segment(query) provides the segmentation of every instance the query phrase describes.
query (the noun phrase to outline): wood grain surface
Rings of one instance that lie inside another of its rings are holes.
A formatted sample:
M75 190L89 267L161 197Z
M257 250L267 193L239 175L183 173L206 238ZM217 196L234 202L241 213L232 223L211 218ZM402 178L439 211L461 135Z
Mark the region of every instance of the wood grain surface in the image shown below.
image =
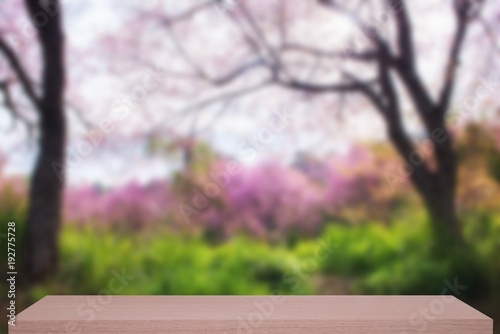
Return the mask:
M334 333L353 334L400 334L421 333L444 334L493 334L493 320L452 296L109 296L98 296L47 296L18 315L15 327L9 326L9 333L77 333L82 334L101 333L182 333L221 334L225 333L268 334L330 334Z

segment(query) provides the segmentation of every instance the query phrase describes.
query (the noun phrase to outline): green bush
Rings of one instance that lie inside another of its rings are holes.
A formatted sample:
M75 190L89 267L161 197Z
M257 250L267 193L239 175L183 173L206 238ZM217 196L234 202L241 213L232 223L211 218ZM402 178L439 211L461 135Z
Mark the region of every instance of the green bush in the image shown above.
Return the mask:
M284 276L290 264L297 259L288 249L278 246L272 247L265 243L238 236L226 243L216 246L209 245L200 238L175 235L166 230L132 235L103 230L85 229L66 227L61 237L62 262L60 272L50 283L36 290L37 298L47 294L97 294L108 286L115 273L124 270L128 275L135 276L120 293L127 294L248 294L269 294L277 289L283 294L298 293L313 293L312 289L307 283L301 285L301 289L292 292L292 287L284 283Z
M489 214L477 214L469 217L464 217L464 231L468 246L439 255L433 252L431 232L425 218L418 216L412 221L401 222L387 227L374 223L353 227L333 225L327 228L323 237L337 242L339 246L335 253L322 264L320 270L325 275L353 277L353 292L367 294L440 294L446 287L446 280L452 282L456 279L468 289L467 295L474 299L486 297L488 293L498 294L498 286L500 267L497 256L500 245L500 216ZM306 253L308 248L304 246L298 249L299 253Z

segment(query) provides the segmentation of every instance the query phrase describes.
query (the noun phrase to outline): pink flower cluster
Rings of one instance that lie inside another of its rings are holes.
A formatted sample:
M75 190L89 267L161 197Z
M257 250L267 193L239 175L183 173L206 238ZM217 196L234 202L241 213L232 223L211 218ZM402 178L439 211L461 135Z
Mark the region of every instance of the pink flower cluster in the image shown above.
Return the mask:
M171 181L163 180L144 185L133 182L113 189L102 189L96 186L83 186L67 189L65 194L64 213L65 221L81 225L94 224L118 228L141 228L151 225L163 224L176 228L193 229L199 231L211 231L222 237L226 237L242 231L256 236L270 238L279 238L288 233L309 234L316 234L326 220L332 217L338 217L345 208L372 201L374 194L380 186L382 182L374 165L374 158L367 150L355 149L344 155L329 159L321 160L310 158L304 158L290 166L272 162L262 163L253 167L243 166L226 180L226 184L220 185L216 195L206 196L204 206L196 205L192 198L203 193L206 184L213 182L213 175L226 170L227 161L220 159L210 165L210 173L194 173L187 171L182 172L182 177L176 177ZM189 223L185 219L179 209L182 204L193 209L189 214Z
M210 203L206 210L202 211L198 220L201 224L229 235L236 231L243 230L259 236L268 236L272 234L281 234L294 229L304 232L314 232L321 220L321 210L323 189L320 185L312 182L308 176L296 169L273 163L265 163L252 168L243 168L241 172L232 176L229 183L222 193Z
M158 221L165 217L166 213L171 209L172 201L168 183L158 181L145 186L140 185L137 183L131 183L119 188L108 190L103 190L93 186L84 186L77 188L67 190L65 198L64 211L65 219L70 222L74 222L79 224L94 223L105 224L117 227L122 226L132 228L140 228Z

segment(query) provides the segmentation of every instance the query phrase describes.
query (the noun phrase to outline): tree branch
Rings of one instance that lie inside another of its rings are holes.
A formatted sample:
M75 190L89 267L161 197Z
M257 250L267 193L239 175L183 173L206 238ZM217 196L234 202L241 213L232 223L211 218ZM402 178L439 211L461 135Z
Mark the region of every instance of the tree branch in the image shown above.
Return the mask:
M235 69L229 73L223 76L216 78L211 77L202 67L193 60L177 38L172 30L171 24L172 20L169 18L164 17L159 18L165 27L179 54L192 68L199 79L206 81L216 86L220 86L229 83L238 77L242 75L251 70L261 66L266 65L265 61L260 57ZM187 17L185 14L183 17Z
M334 52L310 47L303 45L292 43L287 43L282 46L283 51L293 51L302 52L313 56L329 58L346 58L364 62L367 61L373 61L377 59L379 55L377 50L370 50L362 52Z
M439 110L443 116L448 107L455 81L456 70L459 62L458 58L463 45L463 43L467 30L470 17L474 15L471 11L471 3L468 1L459 1L455 1L455 8L457 23L457 29L452 44L445 71L444 82L439 99ZM478 11L477 7L473 12Z
M257 37L258 42L262 45L264 50L268 53L274 64L275 69L274 71L277 76L280 71L286 76L289 77L289 75L286 68L283 64L281 59L279 55L268 42L263 32L252 16L249 12L244 2L242 2L239 7L245 19Z
M360 92L365 95L382 114L387 114L387 108L384 104L382 97L378 94L376 92L373 87L366 83L362 81L351 73L344 72L344 75L353 82L357 83L359 86Z
M236 68L230 72L225 75L218 78L213 78L205 77L204 79L209 82L216 86L221 86L231 82L240 76L256 68L269 65L262 59L256 59L251 61Z
M393 62L398 73L420 115L425 123L435 110L435 105L431 97L416 72L414 54L412 33L408 15L406 9L406 4L404 0L396 0L400 2L400 6L397 10L395 16L396 24L398 32L397 40L398 40L399 55ZM395 0L387 0L390 5Z
M6 108L10 113L13 119L12 126L13 127L17 118L19 120L26 126L29 137L33 137L35 127L34 123L27 118L19 112L13 100L9 87L11 83L7 80L0 82L0 91L2 91L4 96L4 104Z
M212 2L206 2L193 7L180 14L173 16L168 19L170 24L176 23L184 20L189 19L198 13L213 6Z
M284 45L287 41L288 35L287 30L287 26L286 22L287 14L286 0L280 0L278 6L279 6L278 10L277 21L279 33L280 41L281 45Z
M363 91L363 86L371 84L369 82L364 82L360 83L356 82L345 83L323 84L325 85L304 82L295 80L285 81L279 81L275 81L280 85L291 89L304 91L307 92L321 93L344 92L348 92Z
M92 123L84 117L83 113L80 108L79 108L74 104L68 101L67 100L65 104L73 111L75 115L82 124L86 130L91 130L91 129L96 127L96 125Z
M268 86L275 82L272 80L266 80L262 82L248 87L247 87L218 95L207 99L176 112L176 114L180 115L184 115L191 112L196 111L200 111L200 110L220 101L224 101L232 99L251 93L255 92L262 89L267 86Z
M162 17L161 20L168 33L168 34L179 54L192 68L197 75L205 80L208 76L201 66L196 63L187 52L175 35L172 29L171 23L172 23L171 19L167 17Z
M0 50L4 55L13 70L18 78L26 94L35 106L36 108L40 108L40 101L36 93L29 77L24 69L15 53L9 45L0 37Z
M411 26L407 12L406 7L406 2L403 0L397 0L400 4L400 5L396 12L395 17L398 34L397 40L399 51L399 57L400 61L404 62L404 65L414 69L414 59L413 40ZM391 5L395 0L387 0L388 4Z
M318 2L328 8L339 12L347 16L360 31L369 39L374 42L383 41L378 31L374 27L369 25L365 23L361 17L355 12L339 5L337 1L333 0L318 0ZM365 5L365 2L360 3Z

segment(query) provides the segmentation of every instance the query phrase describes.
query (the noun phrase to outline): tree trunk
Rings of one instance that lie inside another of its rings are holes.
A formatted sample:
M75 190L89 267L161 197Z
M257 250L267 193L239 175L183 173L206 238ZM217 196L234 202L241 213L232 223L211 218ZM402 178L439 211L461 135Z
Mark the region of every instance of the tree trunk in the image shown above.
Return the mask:
M464 243L460 221L456 215L456 208L455 204L457 177L457 158L453 146L452 139L442 120L438 119L431 132L437 129L443 134L442 138L446 140L437 140L437 138L433 138L435 149L435 156L437 164L437 169L433 174L433 181L427 191L422 194L428 209L437 238L437 242L442 243L446 242L447 245L461 245Z
M394 146L407 163L414 168L409 176L426 206L435 237L435 243L438 247L443 246L448 247L461 246L464 242L460 222L456 215L455 198L456 193L457 159L453 148L452 139L447 131L442 118L428 121L427 128L434 146L434 156L438 167L434 172L424 163L422 158L415 149L399 122L394 121L389 124L389 136Z
M462 244L463 240L460 222L456 215L455 204L455 188L447 184L442 180L447 177L439 174L436 178L437 185L431 189L431 193L421 193L429 213L432 225L436 236L436 240L438 244L445 243L448 245L455 245Z
M23 279L29 285L40 281L57 268L58 260L58 237L61 221L62 192L65 182L59 177L65 174L60 170L58 176L51 166L55 162L64 163L65 134L66 130L63 99L64 89L64 41L61 24L61 14L56 0L45 1L43 8L38 0L26 0L26 5L33 20L39 20L33 24L37 27L43 61L42 85L43 91L38 108L40 126L39 153L31 182L27 222L22 262ZM44 17L48 19L42 23Z

